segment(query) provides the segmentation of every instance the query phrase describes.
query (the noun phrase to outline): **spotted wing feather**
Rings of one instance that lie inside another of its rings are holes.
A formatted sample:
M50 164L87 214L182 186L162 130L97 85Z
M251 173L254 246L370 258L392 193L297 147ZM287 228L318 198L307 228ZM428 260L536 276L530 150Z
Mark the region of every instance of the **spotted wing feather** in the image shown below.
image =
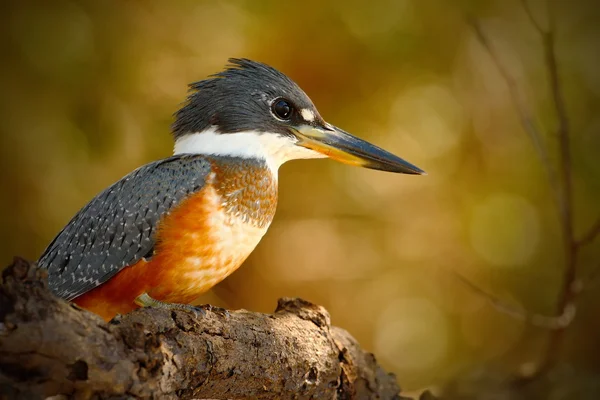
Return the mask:
M134 171L99 194L74 216L43 253L38 262L40 266L47 269L50 289L57 295L67 300L72 300L105 282L126 266L131 265L143 258L151 256L155 245L155 235L158 223L165 214L189 195L201 189L210 170L210 163L200 156L182 155L148 164Z

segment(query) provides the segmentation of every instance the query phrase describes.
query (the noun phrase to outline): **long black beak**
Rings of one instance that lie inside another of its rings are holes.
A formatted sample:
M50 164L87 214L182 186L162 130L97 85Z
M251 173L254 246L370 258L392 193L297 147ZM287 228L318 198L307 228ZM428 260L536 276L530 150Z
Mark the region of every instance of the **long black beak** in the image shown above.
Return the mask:
M304 125L296 129L296 134L299 140L298 145L308 148L323 154L332 159L348 164L373 169L397 173L414 174L422 175L426 173L416 166L389 152L381 148L348 133L332 125L327 124L325 127L316 127Z

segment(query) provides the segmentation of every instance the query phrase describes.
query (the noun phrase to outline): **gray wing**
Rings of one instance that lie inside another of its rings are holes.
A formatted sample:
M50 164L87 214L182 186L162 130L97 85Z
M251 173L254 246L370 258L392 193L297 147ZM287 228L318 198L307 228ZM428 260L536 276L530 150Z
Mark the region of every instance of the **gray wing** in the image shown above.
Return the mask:
M201 189L210 170L210 163L200 156L182 155L148 164L134 171L99 194L74 216L43 253L38 262L42 268L47 268L49 287L57 296L70 300L102 284L126 266L133 264L144 257L152 255L155 243L154 233L162 216L189 195Z

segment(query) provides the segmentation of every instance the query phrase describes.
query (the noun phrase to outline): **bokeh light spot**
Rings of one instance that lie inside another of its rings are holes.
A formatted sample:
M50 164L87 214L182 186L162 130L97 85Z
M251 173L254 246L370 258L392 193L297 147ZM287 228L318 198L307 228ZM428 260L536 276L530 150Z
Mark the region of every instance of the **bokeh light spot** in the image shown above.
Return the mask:
M497 266L520 266L530 261L538 246L540 233L539 220L538 214L534 206L527 200L520 196L505 194L498 194L489 197L475 208L471 222L470 233L472 245L478 254L491 264Z
M526 326L522 321L517 321L513 318L494 309L488 305L473 310L469 313L463 315L460 321L462 338L478 355L481 359L490 358L501 356L508 352L511 348L520 338ZM497 295L509 304L517 308L524 309L524 305L519 303L508 291L502 291ZM489 340L492 336L495 340Z
M432 83L403 92L392 105L390 112L391 123L407 135L417 137L422 147L427 149L423 156L433 158L441 156L454 149L458 143L464 128L465 118L462 107L449 89L441 84Z
M346 25L351 33L359 39L367 40L374 40L394 30L401 29L401 30L416 29L418 24L413 12L412 3L406 0L383 1L373 2L367 7L340 7L339 9L342 20Z
M376 330L375 343L376 354L398 369L409 371L430 369L434 368L444 360L447 351L448 337L448 325L442 313L434 303L424 298L402 298L394 301L388 305L380 315Z
M24 8L12 18L11 31L13 40L18 43L19 48L29 63L29 66L45 73L52 72L64 73L76 67L78 62L85 60L93 53L93 28L91 20L85 10L74 3L68 2L63 2L50 7Z

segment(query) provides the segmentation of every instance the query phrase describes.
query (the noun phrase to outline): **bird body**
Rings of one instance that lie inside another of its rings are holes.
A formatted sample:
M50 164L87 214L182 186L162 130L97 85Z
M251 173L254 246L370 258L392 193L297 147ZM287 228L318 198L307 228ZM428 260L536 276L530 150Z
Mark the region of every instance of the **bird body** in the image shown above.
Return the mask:
M255 160L225 157L186 156L177 163L204 161L209 165L202 187L197 188L191 187L189 195L176 202L164 214L157 225L152 256L127 261L128 266L118 271L105 282L74 299L75 303L108 319L118 313L125 313L137 307L133 301L143 293L148 293L152 298L166 302L189 303L237 269L254 249L266 232L274 216L277 200L277 187L276 180L266 164ZM136 210L145 210L149 205L137 203ZM145 178L141 176L139 185L143 187ZM137 246L136 240L132 240L130 245Z
M188 304L236 270L256 247L273 220L277 204L277 171L281 164L291 159L331 157L350 164L396 172L419 174L421 170L388 152L352 136L322 120L309 98L289 78L268 66L248 60L232 59L233 66L207 80L195 84L187 104L177 113L174 126L175 150L172 157L145 165L132 172L92 199L62 230L43 253L38 262L49 274L49 286L54 293L108 319L136 308L136 299L145 293L155 300Z

